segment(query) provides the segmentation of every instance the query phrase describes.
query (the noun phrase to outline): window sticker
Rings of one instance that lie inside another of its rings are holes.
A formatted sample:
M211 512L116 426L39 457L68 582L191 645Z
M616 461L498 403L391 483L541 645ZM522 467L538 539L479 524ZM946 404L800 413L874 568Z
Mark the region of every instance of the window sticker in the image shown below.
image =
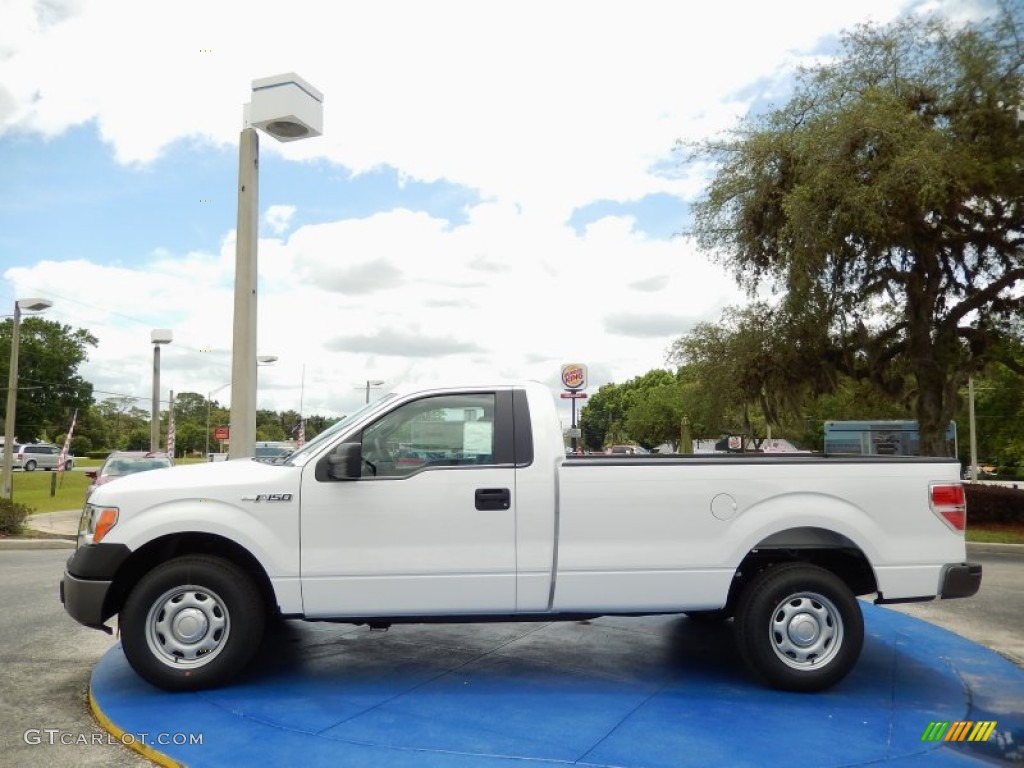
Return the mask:
M493 435L493 423L484 421L464 422L463 437L463 455L484 455L492 453Z

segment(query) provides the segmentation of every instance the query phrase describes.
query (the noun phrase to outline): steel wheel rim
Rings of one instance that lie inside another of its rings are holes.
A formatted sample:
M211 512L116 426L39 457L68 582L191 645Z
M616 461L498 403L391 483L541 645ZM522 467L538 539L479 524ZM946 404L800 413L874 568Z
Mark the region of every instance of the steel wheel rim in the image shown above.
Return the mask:
M768 630L772 648L776 656L787 666L800 672L824 667L834 659L842 646L844 633L842 616L833 602L819 593L801 592L788 596L777 604L770 617Z
M150 650L155 657L167 665L180 668L199 667L209 663L219 655L224 648L230 632L230 619L225 603L215 591L192 584L170 589L153 602L146 619L146 640Z

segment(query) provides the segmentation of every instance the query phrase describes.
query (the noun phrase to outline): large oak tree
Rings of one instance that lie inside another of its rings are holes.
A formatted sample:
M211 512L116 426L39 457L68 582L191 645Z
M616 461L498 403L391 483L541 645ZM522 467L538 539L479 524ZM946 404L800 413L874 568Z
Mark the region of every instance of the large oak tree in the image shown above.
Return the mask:
M920 424L922 453L942 454L945 425L954 415L959 390L969 374L998 361L1015 366L1006 344L1024 307L1024 130L1018 111L1024 100L1024 32L1019 5L1005 3L995 18L963 27L933 18L911 17L885 27L861 26L843 36L841 55L828 64L803 71L787 105L745 120L723 141L707 141L694 148L697 158L716 160L719 169L704 198L695 207L695 236L750 288L769 284L779 292L782 309L801 329L791 364L822 365L858 378L868 378L891 395L912 396Z

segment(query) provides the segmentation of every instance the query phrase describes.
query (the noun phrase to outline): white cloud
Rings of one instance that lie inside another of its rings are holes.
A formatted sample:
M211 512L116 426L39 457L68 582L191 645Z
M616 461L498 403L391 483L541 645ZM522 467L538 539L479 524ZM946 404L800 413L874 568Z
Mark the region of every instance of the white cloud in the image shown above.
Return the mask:
M449 179L531 208L533 214L563 219L572 208L594 199L635 199L652 192L685 193L686 182L651 175L649 168L667 155L678 137L715 133L747 108L734 94L756 78L774 73L808 53L822 36L869 17L886 21L910 0L871 0L845 5L804 0L780 6L758 2L680 3L673 0L638 4L587 1L483 3L455 0L377 4L294 0L284 12L278 4L187 0L161 7L129 0L73 3L46 22L33 18L28 0L9 2L12 23L1 44L13 53L3 64L3 82L16 106L0 117L0 125L53 133L94 118L122 161L149 161L176 138L193 136L221 143L235 143L252 78L295 70L325 93L325 136L283 147L268 139L264 147L296 157L325 156L359 173L386 163L415 179Z
M337 224L299 227L286 239L260 240L259 353L279 356L275 366L260 369L260 407L298 409L302 367L306 369L305 405L324 413L345 413L360 402L359 382L379 378L394 386L406 383L505 378L557 379L559 363L579 359L622 380L663 364L665 348L683 330L687 317L712 318L734 293L731 279L681 241L649 240L631 229L631 219L611 218L593 223L581 237L567 226L539 225L513 206L483 204L460 226L401 210ZM101 391L139 395L144 408L149 386L150 328L173 327L176 339L163 350L163 388L207 394L230 380L234 238L228 234L216 253L156 254L146 263L103 268L86 262L42 262L32 267L10 269L3 275L21 291L54 297L50 318L93 330L101 341L83 372ZM634 325L629 336L616 335L615 319L637 310L631 296L641 295L643 311L662 319L682 316L681 324ZM637 294L628 283L664 281L667 289ZM480 263L503 265L502 270L480 269Z
M299 227L287 190L274 190L277 203L262 211L266 236L259 243L259 353L278 355L277 365L260 369L260 407L297 409L303 369L306 412L343 413L362 402L366 379L400 383L522 376L555 382L561 361L588 363L593 387L662 366L666 346L696 320L716 319L722 306L739 300L733 280L684 239L660 240L644 236L630 216L603 217L578 234L567 224L572 211L596 200L636 200L657 192L692 200L707 179L707 166L682 168L673 150L677 139L710 136L732 125L754 98L783 93L795 63L816 54L820 40L865 19L888 21L915 1L897 0L687 3L667 0L631 4L601 0L486 2L450 0L367 3L294 0L287 7L261 2L183 0L163 7L132 0L0 1L0 131L54 134L92 120L120 163L145 163L182 138L234 147L251 79L295 70L325 93L325 136L284 146L264 137L261 148L299 161L323 157L357 174L388 165L403 180L444 180L479 191L481 202L466 211L463 224L385 204L373 215ZM213 392L229 381L235 234L227 232L206 250L187 254L153 253L139 263L102 266L81 262L45 262L6 270L6 280L55 298L50 317L93 330L101 340L84 373L101 391L147 394L150 328L174 327L175 341L164 350L164 385L177 391ZM967 0L947 0L941 8L970 9Z
M263 217L264 224L269 227L274 234L279 235L283 234L290 228L292 220L297 210L296 206L292 205L271 205L267 209Z

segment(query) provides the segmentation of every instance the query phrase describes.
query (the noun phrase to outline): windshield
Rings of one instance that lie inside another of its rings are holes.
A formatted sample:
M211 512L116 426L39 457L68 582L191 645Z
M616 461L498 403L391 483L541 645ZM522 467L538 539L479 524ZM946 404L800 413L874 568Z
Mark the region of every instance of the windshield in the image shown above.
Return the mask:
M365 405L356 411L344 417L339 421L307 442L300 448L288 456L282 463L289 465L301 465L326 442L347 430L350 426L358 421L366 414L380 407L385 403L396 397L396 393L390 393L371 403Z
M170 461L166 459L155 458L129 459L110 460L100 473L104 476L121 476L154 469L165 468L171 466Z
M292 447L287 445L257 445L255 448L255 456L258 458L274 458L287 456L294 452Z

